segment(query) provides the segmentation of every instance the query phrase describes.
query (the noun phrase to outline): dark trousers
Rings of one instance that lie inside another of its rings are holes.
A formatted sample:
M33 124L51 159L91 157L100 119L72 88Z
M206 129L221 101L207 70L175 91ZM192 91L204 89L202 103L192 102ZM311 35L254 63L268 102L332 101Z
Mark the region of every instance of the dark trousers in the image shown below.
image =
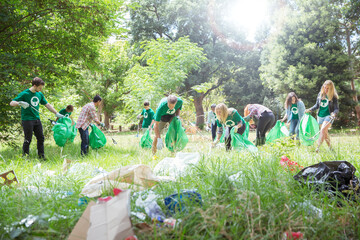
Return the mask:
M230 132L233 127L229 127L229 128L225 130L228 131L228 136L224 138L226 150L231 150L231 137ZM241 135L243 134L246 129L246 126L244 122L241 127L238 129L237 133Z
M86 155L88 153L89 147L89 133L88 128L85 130L84 130L81 128L78 129L80 134L81 140L81 155Z
M214 141L216 137L217 124L215 123L216 124L211 124L212 139Z
M271 112L265 112L267 111L263 112L258 122L256 133L256 138L262 141L263 139L263 141L260 145L265 143L265 140L264 142L266 132L268 131L274 126L275 122L275 117L273 113Z
M23 155L29 155L29 149L32 139L33 131L37 140L37 148L39 157L44 157L44 137L42 125L40 120L24 120L26 121L22 121L22 125L24 132Z

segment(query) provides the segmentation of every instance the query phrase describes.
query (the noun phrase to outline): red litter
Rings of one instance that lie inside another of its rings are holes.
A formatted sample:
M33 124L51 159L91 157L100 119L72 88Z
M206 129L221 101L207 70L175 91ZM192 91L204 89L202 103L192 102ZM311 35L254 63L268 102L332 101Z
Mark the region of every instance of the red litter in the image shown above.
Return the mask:
M288 158L288 157L284 155L284 156L281 157L280 164L285 170L289 170L293 172L293 171L297 171L304 168L302 167L304 166L301 166L296 162L289 159Z

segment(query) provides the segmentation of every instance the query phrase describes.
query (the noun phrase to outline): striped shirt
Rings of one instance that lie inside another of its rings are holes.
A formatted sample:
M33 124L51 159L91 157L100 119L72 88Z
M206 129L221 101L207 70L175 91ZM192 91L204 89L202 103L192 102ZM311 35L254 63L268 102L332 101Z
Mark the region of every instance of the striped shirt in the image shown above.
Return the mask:
M96 115L96 108L93 101L90 103L86 104L82 109L78 119L77 121L76 128L81 128L84 130L86 130L91 123L92 120L96 121L94 122L99 122L99 121Z
M248 108L249 112L250 112L248 116L246 116L247 118L254 117L257 119L260 119L262 113L266 111L267 112L272 112L271 110L264 106L259 104L251 104Z

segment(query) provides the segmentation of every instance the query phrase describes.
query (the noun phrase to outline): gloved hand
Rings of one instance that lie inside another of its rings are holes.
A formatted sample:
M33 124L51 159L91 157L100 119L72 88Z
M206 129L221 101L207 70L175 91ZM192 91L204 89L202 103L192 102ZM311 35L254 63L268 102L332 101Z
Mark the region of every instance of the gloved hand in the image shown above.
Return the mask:
M59 113L57 113L54 115L58 118L63 118L65 116Z
M212 143L212 148L215 148L216 146L220 141L218 138L217 140Z
M100 126L104 128L105 127L105 123L100 122Z
M29 107L29 103L22 101L20 101L18 102L21 107L25 109Z
M331 120L335 119L335 114L333 113L331 113L330 118Z
M161 138L158 138L157 141L157 149L160 150L163 148L163 142Z

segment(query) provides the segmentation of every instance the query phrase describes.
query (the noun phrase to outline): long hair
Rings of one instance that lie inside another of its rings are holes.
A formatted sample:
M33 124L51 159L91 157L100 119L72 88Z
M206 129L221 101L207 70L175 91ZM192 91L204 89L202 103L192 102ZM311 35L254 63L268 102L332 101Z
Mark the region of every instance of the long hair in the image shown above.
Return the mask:
M220 122L220 123L224 124L229 115L236 109L232 108L229 108L223 103L216 105L215 111L217 118Z
M326 80L322 86L321 89L321 99L325 99L326 96L327 95L329 101L333 101L331 100L335 97L337 99L338 99L338 95L333 82L330 80ZM329 90L328 88L328 92L326 95L325 93L324 87L327 86L328 86Z
M298 98L297 96L294 92L290 92L287 97L284 104L285 105L285 109L289 108L288 107L292 105L292 97L295 97L296 101L295 102L297 103L299 99Z

